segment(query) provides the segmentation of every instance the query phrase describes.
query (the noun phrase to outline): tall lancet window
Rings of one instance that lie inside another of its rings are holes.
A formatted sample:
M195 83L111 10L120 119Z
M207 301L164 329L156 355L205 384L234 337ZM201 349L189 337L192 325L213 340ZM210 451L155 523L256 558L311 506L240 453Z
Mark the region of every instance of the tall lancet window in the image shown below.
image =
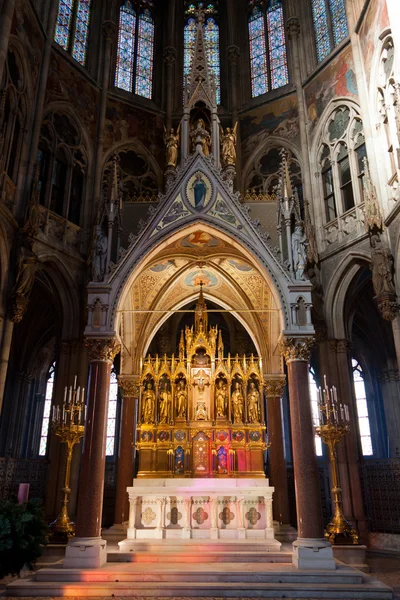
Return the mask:
M284 86L289 83L283 9L281 0L270 0L266 3L250 0L249 5L248 29L249 33L252 97L257 97L270 91Z
M218 2L209 3L197 2L185 2L185 9L184 46L184 82L186 83L190 75L196 43L196 12L200 7L205 11L204 34L205 45L207 54L208 64L215 82L217 102L219 105L221 100L220 77L220 34L218 22Z
M346 11L345 0L312 0L312 9L318 62L320 62L330 54L336 46L349 35Z
M54 39L62 48L71 54L73 58L83 66L86 64L91 11L91 0L59 0L58 11Z
M125 0L120 7L119 28L115 82L116 87L149 99L152 99L153 81L154 47L155 28L151 8L153 3L133 2Z

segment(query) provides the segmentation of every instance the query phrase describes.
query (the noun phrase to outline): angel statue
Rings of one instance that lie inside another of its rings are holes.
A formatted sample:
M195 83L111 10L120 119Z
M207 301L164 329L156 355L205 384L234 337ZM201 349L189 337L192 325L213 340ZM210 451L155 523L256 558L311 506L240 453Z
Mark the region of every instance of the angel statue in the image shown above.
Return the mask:
M168 133L164 126L165 133L164 137L164 141L166 149L166 162L168 167L176 167L178 160L178 153L180 134L180 124L175 135L175 129L171 127Z
M232 165L236 165L236 155L237 133L237 128L238 124L237 122L234 128L226 128L225 134L221 126L221 149L222 159L225 166Z

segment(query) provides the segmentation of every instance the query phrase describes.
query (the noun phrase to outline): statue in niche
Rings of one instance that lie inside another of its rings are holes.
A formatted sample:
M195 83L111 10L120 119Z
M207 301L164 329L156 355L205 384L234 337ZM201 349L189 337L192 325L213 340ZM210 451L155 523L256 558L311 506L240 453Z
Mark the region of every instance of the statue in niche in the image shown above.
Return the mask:
M204 155L208 157L210 155L211 147L211 138L210 134L206 128L204 120L201 117L191 129L190 136L192 143L192 151L195 152L197 145L201 145L202 151Z
M169 134L165 129L164 141L166 149L166 163L168 167L176 167L178 160L178 152L180 132L180 127L179 125L176 135L174 128L170 128Z
M372 280L374 289L376 296L387 293L388 294L395 294L395 287L393 279L393 270L394 260L389 248L383 245L379 235L373 235L371 238L371 248L372 246L371 260Z
M292 235L292 239L291 243L292 247L293 267L295 275L296 280L304 280L304 272L306 267L307 261L307 247L308 243L307 238L304 232L303 226L300 222L295 225L295 230Z
M228 472L227 459L228 458L227 454L227 450L223 447L222 446L218 449L217 454L217 466L218 474L227 474Z
M207 191L207 186L200 173L198 173L194 182L192 186L194 193L194 200L195 208L200 210L200 209L204 208L205 204L206 197Z
M186 386L184 380L179 380L176 391L177 409L177 418L186 418L187 393Z
M92 280L95 282L99 282L103 281L106 273L107 252L108 248L108 239L106 235L105 235L101 226L97 226L93 249L92 264Z
M17 297L29 300L32 290L36 273L38 260L34 253L26 247L22 246L19 253L18 260L18 270L16 282L12 295L13 297Z
M142 400L142 412L143 422L146 424L150 424L154 423L154 417L156 397L153 387L151 382L147 382L146 387L143 393Z
M260 394L258 389L254 381L251 381L249 387L247 396L248 412L248 422L253 423L260 422Z
M179 475L184 473L184 452L183 448L180 446L176 448L175 453L175 474Z
M216 417L226 417L227 404L228 394L227 387L223 380L219 378L216 388L215 395Z
M233 129L228 127L224 133L221 127L221 153L223 162L225 166L232 165L236 165L236 158L237 128L237 123Z
M169 422L171 409L172 403L172 396L170 391L169 391L167 382L165 382L163 388L160 393L160 424L164 424Z
M231 396L232 402L233 411L234 423L243 423L244 403L244 399L240 383L237 380L234 384L234 389Z

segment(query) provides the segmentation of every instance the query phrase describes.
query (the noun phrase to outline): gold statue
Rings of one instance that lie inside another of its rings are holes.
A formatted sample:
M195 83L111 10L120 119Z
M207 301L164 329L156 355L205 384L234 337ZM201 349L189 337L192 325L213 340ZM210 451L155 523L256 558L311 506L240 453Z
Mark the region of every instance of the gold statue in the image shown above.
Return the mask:
M253 381L250 384L250 388L247 395L248 411L248 419L250 423L255 423L260 421L260 394L258 389Z
M186 418L187 391L184 381L180 380L178 384L176 392L177 404L177 418Z
M208 418L206 406L205 402L198 402L197 404L195 418L195 420L207 420Z
M236 155L237 133L237 122L234 129L227 127L224 134L222 127L221 130L221 153L223 162L225 166L232 165L236 165Z
M233 409L234 423L242 423L243 421L244 404L244 400L240 384L237 380L234 385L234 390L232 393L232 403Z
M168 389L166 384L164 388L160 394L160 424L164 424L168 422L170 418L170 411L172 403L172 396L170 391Z
M170 129L169 134L165 129L164 141L166 149L166 163L168 167L176 167L178 160L178 153L180 133L180 124L178 128L176 135L173 127Z
M227 399L227 390L226 386L221 378L217 384L215 395L215 400L217 417L226 417Z
M150 424L154 423L154 414L155 404L156 398L155 393L150 382L148 382L142 398L142 412L143 420L145 424Z

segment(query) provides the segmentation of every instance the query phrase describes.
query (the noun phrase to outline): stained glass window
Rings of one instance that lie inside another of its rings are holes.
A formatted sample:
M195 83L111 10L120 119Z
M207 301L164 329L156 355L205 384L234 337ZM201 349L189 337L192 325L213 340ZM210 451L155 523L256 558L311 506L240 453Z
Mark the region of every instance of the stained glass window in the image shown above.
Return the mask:
M47 448L48 435L50 420L50 416L53 394L55 374L55 363L53 363L49 370L48 375L46 386L44 408L42 422L41 433L39 447L39 456L45 456Z
M286 43L284 25L284 18L281 0L270 0L266 6L262 3L258 4L251 0L250 5L251 9L248 20L252 92L252 96L256 97L269 91L287 85L289 81L288 74Z
M120 11L118 44L115 83L116 87L129 91L133 91L140 96L151 99L153 86L154 43L155 31L154 21L149 8L142 10L139 3L125 0L121 6Z
M221 101L220 74L220 35L219 26L217 20L218 14L217 3L192 2L186 4L186 20L184 30L184 84L188 81L190 74L195 47L196 39L196 24L195 13L198 8L203 8L206 14L204 26L204 37L207 56L209 66L216 85L216 97L218 105Z
M55 33L55 42L59 44L64 50L70 51L74 59L82 65L86 64L89 31L91 12L91 0L59 0L58 12Z
M309 385L311 406L313 422L314 426L320 426L320 419L318 403L318 390L315 377L315 372L313 368L310 368L309 373ZM322 443L321 439L317 434L314 437L316 456L323 456Z
M364 374L361 366L356 359L352 359L353 376L353 380L356 400L357 412L359 431L363 456L373 456L373 450L371 434L367 401L364 379Z
M121 7L120 12L119 27L118 44L116 74L115 83L116 87L129 91L133 90L134 64L135 52L136 14L130 1L126 1Z
M336 46L348 36L348 28L345 4L345 0L312 0L312 9L318 62L320 62L329 55Z
M146 98L151 98L152 94L153 64L154 32L154 23L149 10L145 10L139 17L138 42L138 46L137 67L135 93Z
M107 426L106 449L106 456L113 456L115 452L115 440L116 426L117 410L118 388L118 382L116 373L115 373L114 368L111 373L109 391L109 398L108 413Z

